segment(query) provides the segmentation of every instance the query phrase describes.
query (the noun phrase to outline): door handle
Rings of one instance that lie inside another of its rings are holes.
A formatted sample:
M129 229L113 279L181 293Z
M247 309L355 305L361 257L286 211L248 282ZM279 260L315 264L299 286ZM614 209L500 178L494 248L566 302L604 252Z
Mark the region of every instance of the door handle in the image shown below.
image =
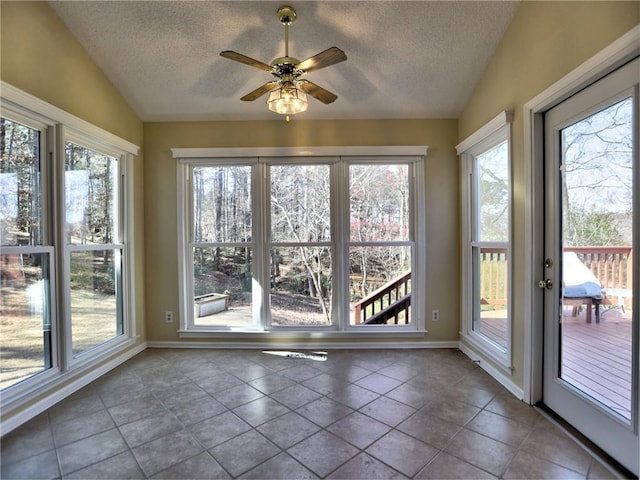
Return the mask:
M545 288L549 290L553 288L553 283L551 279L547 279L545 280L540 280L538 283L538 287L544 289L546 289Z

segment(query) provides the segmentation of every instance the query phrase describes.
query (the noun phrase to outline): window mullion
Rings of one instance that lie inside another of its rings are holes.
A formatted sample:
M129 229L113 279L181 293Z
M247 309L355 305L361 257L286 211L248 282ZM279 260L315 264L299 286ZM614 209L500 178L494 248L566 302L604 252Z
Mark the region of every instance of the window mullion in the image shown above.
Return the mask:
M70 294L70 258L71 252L65 238L66 214L64 206L66 201L65 188L65 152L66 130L63 125L57 125L55 129L55 149L53 165L54 174L53 178L55 195L54 204L54 226L56 246L56 253L58 260L58 275L57 279L58 293L56 300L58 314L59 344L59 359L62 371L69 370L72 360L71 305Z
M332 310L337 313L334 317L334 323L337 329L341 331L347 330L349 325L349 265L348 259L349 237L349 172L348 162L344 158L332 165L331 186L332 194L331 199L331 211L333 215L331 220L333 261L333 284Z
M253 168L254 188L252 194L252 210L255 214L253 216L252 233L254 252L253 262L254 273L252 293L253 297L253 324L263 329L271 328L271 318L269 304L270 283L269 270L269 253L271 237L271 222L270 218L271 206L269 164L261 159Z

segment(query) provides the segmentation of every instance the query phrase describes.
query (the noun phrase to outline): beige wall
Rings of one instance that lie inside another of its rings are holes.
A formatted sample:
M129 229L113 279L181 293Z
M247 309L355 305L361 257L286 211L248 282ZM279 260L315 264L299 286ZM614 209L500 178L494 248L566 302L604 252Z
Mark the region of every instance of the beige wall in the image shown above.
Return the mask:
M1 20L1 60L0 78L6 82L137 145L142 145L142 123L126 102L51 8L44 2L15 2L3 0L0 4Z
M426 159L427 219L427 290L419 293L426 296L428 310L439 307L442 321L432 324L428 320L426 341L457 341L459 325L459 233L458 164L454 148L457 137L457 122L453 120L403 120L305 121L294 118L289 125L282 120L250 122L146 123L144 131L145 157L146 258L148 341L178 341L176 326L164 323L164 310L178 312L176 186L176 160L172 158L170 149L177 147L246 147L428 145L429 149Z
M141 147L143 139L143 125L134 112L48 5L43 2L15 2L1 1L0 5L1 29L0 64L0 79L32 95ZM134 234L134 246L141 253L136 259L136 282L135 287L137 306L136 313L137 329L143 341L145 334L145 315L143 245L144 240L143 219L143 160L141 155L134 159L134 214L137 222Z
M514 264L513 320L514 382L519 386L523 385L524 314L525 253L524 248L525 191L523 106L528 101L584 62L606 46L640 23L640 2L527 2L522 3L484 74L459 120L459 141L464 139L503 110L514 109L513 144L514 204L513 211L514 246L513 250Z

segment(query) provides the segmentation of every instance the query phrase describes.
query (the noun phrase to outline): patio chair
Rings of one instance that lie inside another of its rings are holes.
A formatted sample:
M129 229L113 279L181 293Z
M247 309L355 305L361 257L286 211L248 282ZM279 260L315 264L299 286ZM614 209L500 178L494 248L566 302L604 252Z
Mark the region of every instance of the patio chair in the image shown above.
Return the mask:
M595 310L596 323L600 323L600 305L604 297L602 287L597 278L591 271L579 258L575 252L563 252L563 304L574 307L573 316L576 316L579 308L586 305L586 322L591 324L592 318L592 306Z

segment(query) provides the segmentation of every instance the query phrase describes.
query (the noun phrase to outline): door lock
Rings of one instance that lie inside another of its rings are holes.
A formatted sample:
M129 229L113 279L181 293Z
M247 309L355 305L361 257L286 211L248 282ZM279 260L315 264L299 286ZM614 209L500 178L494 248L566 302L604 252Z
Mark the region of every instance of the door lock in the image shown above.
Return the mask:
M553 283L551 279L548 279L544 280L540 280L538 283L539 288L545 289L543 288L549 289L549 290L553 288Z

